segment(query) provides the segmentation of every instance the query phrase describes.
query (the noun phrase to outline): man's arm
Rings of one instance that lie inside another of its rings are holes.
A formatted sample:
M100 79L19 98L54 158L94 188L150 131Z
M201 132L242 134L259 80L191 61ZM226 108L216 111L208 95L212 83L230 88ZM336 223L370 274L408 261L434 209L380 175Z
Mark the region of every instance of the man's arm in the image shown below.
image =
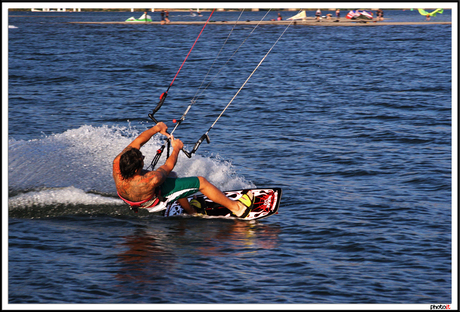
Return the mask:
M183 147L183 145L182 141L178 139L174 139L174 136L170 135L171 143L172 148L173 146L173 151L169 157L166 161L164 165L160 166L156 171L161 173L164 177L163 182L170 173L174 168L177 161L178 155L180 151Z
M173 169L177 161L178 155L180 151L183 147L183 143L178 139L175 139L171 134L171 143L173 150L171 154L166 161L164 165L160 166L157 170L148 172L143 176L144 181L149 184L152 189L162 184L166 179L170 173Z
M165 131L167 131L167 127L163 122L159 122L159 123L151 128L146 130L143 132L126 147L116 156L113 162L114 168L119 165L116 163L118 162L121 155L129 148L134 148L141 149L139 148L147 142L148 142L151 137L155 134L159 132L163 134L169 138L170 135Z
M159 132L168 137L169 139L169 134L165 131L167 131L167 127L163 122L159 122L158 124L151 128L146 130L140 134L137 138L132 141L128 146L129 147L137 148L138 150L142 146L147 142L148 142L151 137L155 134Z

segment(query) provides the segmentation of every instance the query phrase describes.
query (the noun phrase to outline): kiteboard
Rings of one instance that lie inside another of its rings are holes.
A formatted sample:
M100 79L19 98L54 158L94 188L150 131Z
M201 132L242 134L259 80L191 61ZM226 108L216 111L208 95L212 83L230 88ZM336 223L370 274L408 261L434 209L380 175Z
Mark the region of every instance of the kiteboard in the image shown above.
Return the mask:
M253 208L247 217L241 220L249 221L268 217L274 214L278 214L278 211L282 192L281 188L259 188L257 189L248 189L229 191L224 191L223 193L232 200L237 200L246 192L250 190L254 195L254 203ZM198 195L193 195L187 198L189 202L194 199L200 203L201 207L198 212L204 216L230 218L240 219L232 214L230 210L212 201L202 194L196 194ZM171 217L185 215L185 213L183 209L177 201L176 201L169 204L166 209L164 216L167 217Z

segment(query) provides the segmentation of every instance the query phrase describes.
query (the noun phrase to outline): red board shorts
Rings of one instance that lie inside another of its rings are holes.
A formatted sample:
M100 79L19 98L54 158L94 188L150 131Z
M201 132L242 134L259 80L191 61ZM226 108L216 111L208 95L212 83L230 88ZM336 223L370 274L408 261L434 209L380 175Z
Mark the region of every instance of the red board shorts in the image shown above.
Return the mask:
M137 202L133 202L123 198L117 191L117 193L121 199L131 206L131 207L136 213L138 208L146 208L150 211L159 211L165 209L168 204L178 199L187 197L198 192L200 187L200 182L198 177L190 177L186 178L166 178L165 182L162 185L155 189L155 194L152 194L151 198L141 201ZM157 190L159 189L159 195Z

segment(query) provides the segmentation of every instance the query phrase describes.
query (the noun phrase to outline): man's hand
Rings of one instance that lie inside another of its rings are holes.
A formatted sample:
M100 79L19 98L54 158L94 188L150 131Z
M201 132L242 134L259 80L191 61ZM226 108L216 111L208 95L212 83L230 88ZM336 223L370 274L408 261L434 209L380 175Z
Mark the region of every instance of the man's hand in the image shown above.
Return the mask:
M168 128L163 122L159 122L158 124L148 129L143 132L127 146L139 149L147 142L148 142L153 135L159 132L169 138L171 136L166 132Z
M159 167L156 171L161 173L163 176L162 184L166 178L173 169L177 161L178 155L180 151L183 147L184 146L181 140L177 139L174 139L174 135L170 135L170 139L173 150L171 154L167 160L166 160L165 164Z
M160 122L154 127L157 127L158 132L159 132L169 138L170 136L167 132L168 127L167 126L167 125L162 122Z
M184 144L183 143L180 139L174 139L174 137L172 134L170 137L171 141L171 145L172 145L174 151L179 151L183 148Z

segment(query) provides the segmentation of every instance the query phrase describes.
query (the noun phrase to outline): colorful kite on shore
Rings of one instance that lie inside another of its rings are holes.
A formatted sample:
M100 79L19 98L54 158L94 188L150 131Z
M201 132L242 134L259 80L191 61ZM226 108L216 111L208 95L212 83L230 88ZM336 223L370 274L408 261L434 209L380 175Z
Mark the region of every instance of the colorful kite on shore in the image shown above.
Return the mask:
M372 20L373 18L373 14L372 12L368 12L364 10L351 10L346 16L347 19L351 19L353 20L357 19Z
M443 9L437 9L434 11L430 13L426 11L423 9L418 9L418 10L421 15L425 16L429 15L430 16L434 16L432 17L436 16L437 13L441 14L443 13Z

